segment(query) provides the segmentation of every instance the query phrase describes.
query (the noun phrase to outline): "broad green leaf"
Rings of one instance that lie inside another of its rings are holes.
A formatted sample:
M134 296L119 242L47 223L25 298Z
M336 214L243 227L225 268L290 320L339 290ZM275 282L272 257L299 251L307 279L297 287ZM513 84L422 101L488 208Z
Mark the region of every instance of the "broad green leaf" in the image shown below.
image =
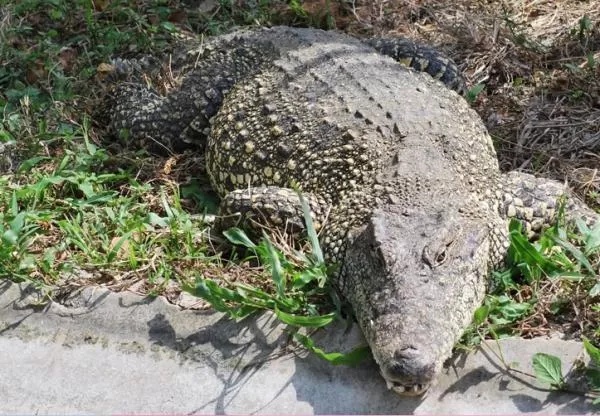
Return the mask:
M45 156L37 156L24 161L19 167L18 170L19 173L27 172L33 168L34 166L43 161L49 160L52 158Z
M479 83L468 90L465 96L465 98L469 104L473 104L475 101L477 97L485 87L485 84L481 83Z
M160 23L161 27L165 29L166 31L171 32L177 32L177 28L173 23L166 21Z
M481 307L477 308L477 309L474 314L474 324L477 326L481 325L487 318L489 314L491 308L487 305L482 305Z
M148 215L148 220L151 225L160 227L165 228L169 225L166 219L156 214L157 213L150 212Z
M586 351L592 360L595 364L600 366L600 348L597 347L592 344L588 338L584 337L582 337L584 347Z
M537 379L552 386L559 388L564 385L564 379L562 374L561 359L555 356L543 353L535 353L532 364Z
M493 293L497 294L503 293L508 289L516 288L517 286L513 278L513 270L509 269L500 272L495 270L492 275L493 279Z
M251 241L244 231L236 227L227 230L223 232L224 236L232 243L236 245L241 245L252 249L256 249L256 244Z
M311 282L317 280L320 274L311 269L307 269L300 272L301 273L297 273L293 276L292 283L292 289L301 289Z
M89 199L95 195L95 192L93 188L93 184L86 180L78 184L78 187L85 196L85 197Z
M282 311L277 308L276 307L275 312L278 318L283 322L290 325L304 327L319 328L327 325L334 321L336 317L335 313L317 316L305 316L289 314Z
M31 189L37 193L39 193L46 189L49 185L54 185L62 183L65 179L63 177L57 176L47 176L49 177L45 177L41 180L32 186Z
M304 335L295 332L294 336L303 346L316 355L334 365L341 365L354 366L371 356L370 350L367 346L363 346L355 348L347 354L337 352L327 353L315 346L314 341L310 338Z
M9 223L10 228L16 232L14 233L20 234L21 230L22 230L25 223L25 218L27 214L27 212L19 212Z
M521 303L515 302L511 300L510 303L504 304L498 307L499 311L504 317L508 319L512 322L514 322L520 318L528 313L531 309L531 305L528 303Z

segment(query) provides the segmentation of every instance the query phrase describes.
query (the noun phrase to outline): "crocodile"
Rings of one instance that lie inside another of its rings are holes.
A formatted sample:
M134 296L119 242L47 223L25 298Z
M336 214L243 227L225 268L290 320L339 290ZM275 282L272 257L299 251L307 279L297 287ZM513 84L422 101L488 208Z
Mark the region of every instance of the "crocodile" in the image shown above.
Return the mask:
M129 138L146 138L173 149L191 147L204 152L211 184L221 197L220 218L235 218L244 227L266 226L287 229L304 226L302 200L306 200L327 261L340 265L332 278L339 293L349 301L387 386L403 395L423 394L435 380L487 291L490 271L504 262L508 245L508 222L517 218L532 238L555 219L560 198L567 193L566 216L594 220L598 215L569 192L565 184L519 172L501 173L492 141L479 116L457 92L465 88L455 64L426 47L405 47L413 43L392 39L359 40L341 33L311 29L277 27L239 30L204 41L169 60L174 81L170 90L161 93L140 82L119 83L111 97L110 128L117 134L125 130ZM404 59L417 71L397 64Z

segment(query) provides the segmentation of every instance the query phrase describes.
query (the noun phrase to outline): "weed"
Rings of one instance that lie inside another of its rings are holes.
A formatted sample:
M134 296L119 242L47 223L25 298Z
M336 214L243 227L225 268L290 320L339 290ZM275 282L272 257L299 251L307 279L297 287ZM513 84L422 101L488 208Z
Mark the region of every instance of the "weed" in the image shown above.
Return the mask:
M584 43L592 34L594 29L593 24L589 16L585 15L579 19L578 23L578 27L571 29L571 35L576 35L581 43Z
M472 105L476 102L477 98L482 91L484 90L485 86L484 84L478 84L469 89L465 95L465 99Z
M244 247L252 253L244 261L258 260L270 270L272 286L266 289L251 286L244 283L233 282L226 287L213 280L200 277L193 286L187 286L184 290L207 301L217 310L226 313L232 318L240 319L257 312L267 310L274 312L278 319L289 326L294 337L298 341L306 348L320 357L334 364L354 365L369 355L369 347L357 347L348 354L336 353L326 353L317 347L309 336L299 333L300 328L320 328L329 324L341 316L341 304L327 278L327 273L331 272L331 268L326 267L306 201L302 197L304 213L311 249L308 253L294 252L292 259L274 246L269 237L265 233L259 245L252 242L242 230L234 228L224 232L225 237L235 245Z
M565 391L578 394L584 393L584 392L573 390L570 388L562 371L562 362L560 358L555 356L543 353L536 353L532 360L535 378L542 383L550 385L553 389ZM577 370L583 374L587 380L589 391L587 394L593 398L592 404L596 405L600 405L600 349L595 346L586 337L582 337L583 345L586 352L590 359L590 363L582 368L580 366Z
M537 242L531 243L523 233L520 222L512 220L509 232L510 246L505 270L494 273L494 289L486 297L482 306L475 311L473 323L463 336L462 345L478 344L485 338L491 337L496 339L521 333L529 326L523 324L536 315L545 314L550 319L554 316L574 316L600 294L600 281L597 270L600 266L600 223L591 228L581 220L576 221L575 229L566 226L562 205L560 206L557 223L542 234ZM561 390L569 390L562 372L560 358L538 352L533 358L534 375L539 381ZM592 315L576 324L597 339L598 334L597 319ZM584 345L594 364L600 362L600 351L584 336ZM600 390L598 370L588 368L587 373L593 393ZM599 312L598 308L593 306L589 310ZM600 403L600 399L596 395L595 403ZM508 364L505 369L513 371ZM568 310L575 308L575 313Z

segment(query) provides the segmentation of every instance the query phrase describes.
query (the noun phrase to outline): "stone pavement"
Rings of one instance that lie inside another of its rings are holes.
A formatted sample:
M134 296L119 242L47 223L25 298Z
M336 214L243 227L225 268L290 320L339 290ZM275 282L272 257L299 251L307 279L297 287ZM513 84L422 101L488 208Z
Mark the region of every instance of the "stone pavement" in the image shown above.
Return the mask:
M491 351L498 347L493 343L479 351L454 357L437 384L424 398L400 397L388 391L373 362L367 361L355 368L335 367L315 357L291 351L285 334L270 314L236 323L216 312L183 310L159 298L151 300L129 293L113 293L101 288L86 288L80 294L60 303L38 304L37 293L23 285L1 282L0 290L0 414L88 414L141 413L216 414L491 414L539 413L550 414L595 414L590 401L581 396L548 391L531 378L515 373L508 374ZM518 369L531 372L531 357L537 351L560 356L566 373L571 362L582 355L581 343L556 339L510 340L500 342L505 361L518 363ZM355 325L350 331L340 326L317 335L318 345L327 350L347 350L364 341Z

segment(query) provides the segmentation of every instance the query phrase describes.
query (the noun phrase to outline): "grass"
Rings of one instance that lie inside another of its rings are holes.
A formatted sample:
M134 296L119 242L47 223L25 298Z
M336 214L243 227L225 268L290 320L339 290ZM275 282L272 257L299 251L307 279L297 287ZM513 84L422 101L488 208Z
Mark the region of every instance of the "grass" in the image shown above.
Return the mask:
M510 244L506 270L494 272L492 289L475 315L473 326L466 336L468 343L476 343L483 338L491 336L495 338L514 335L529 336L541 335L552 330L568 333L580 332L590 335L596 343L600 340L599 316L597 312L600 307L600 277L598 273L600 266L600 223L591 228L579 219L574 230L559 220L554 226L545 230L537 241L532 243L523 235L520 222L514 220L510 226Z
M102 126L94 123L95 108L106 87L102 78L102 67L114 56L133 56L167 50L179 39L195 32L218 34L235 25L282 23L323 27L345 27L357 33L375 33L399 16L389 7L365 17L371 6L354 7L343 1L215 1L215 8L208 11L186 9L176 0L123 1L53 0L26 0L0 4L0 143L11 152L16 170L0 174L0 277L33 283L51 298L59 292L97 283L116 290L133 290L150 296L163 295L177 303L183 289L236 319L268 308L291 327L291 334L308 349L334 363L354 363L366 353L362 347L346 355L322 352L300 328L317 329L346 313L326 281L327 272L314 235L310 235L307 252L292 251L266 237L256 244L239 230L230 230L224 238L246 251L222 251L219 240L208 232L217 205L200 164L191 154L158 157L137 149L120 148L108 140ZM475 315L473 324L462 341L469 346L485 339L512 335L537 336L556 328L577 336L586 336L586 350L597 364L600 336L599 227L589 228L579 222L573 231L560 222L532 245L513 223L511 230L511 250L507 270L495 273L495 288ZM584 14L567 34L569 41L581 46L584 65L574 57L547 71L563 69L571 75L567 96L570 103L582 103L589 95L582 80L589 80L599 68L593 50L595 39L594 19ZM549 55L511 10L505 10L500 20L514 56ZM489 69L488 80L473 78L477 83L468 98L476 106L494 99L499 77ZM516 73L510 86L515 96L530 91L536 77ZM539 375L556 364L556 360L538 357ZM595 180L587 180L586 196L597 201ZM405 20L426 19L426 14L407 9ZM560 387L563 378L547 370L546 380ZM351 23L358 19L365 25L360 31ZM533 162L546 166L545 157ZM590 372L592 380L598 380L598 373ZM547 93L549 83L541 84Z

